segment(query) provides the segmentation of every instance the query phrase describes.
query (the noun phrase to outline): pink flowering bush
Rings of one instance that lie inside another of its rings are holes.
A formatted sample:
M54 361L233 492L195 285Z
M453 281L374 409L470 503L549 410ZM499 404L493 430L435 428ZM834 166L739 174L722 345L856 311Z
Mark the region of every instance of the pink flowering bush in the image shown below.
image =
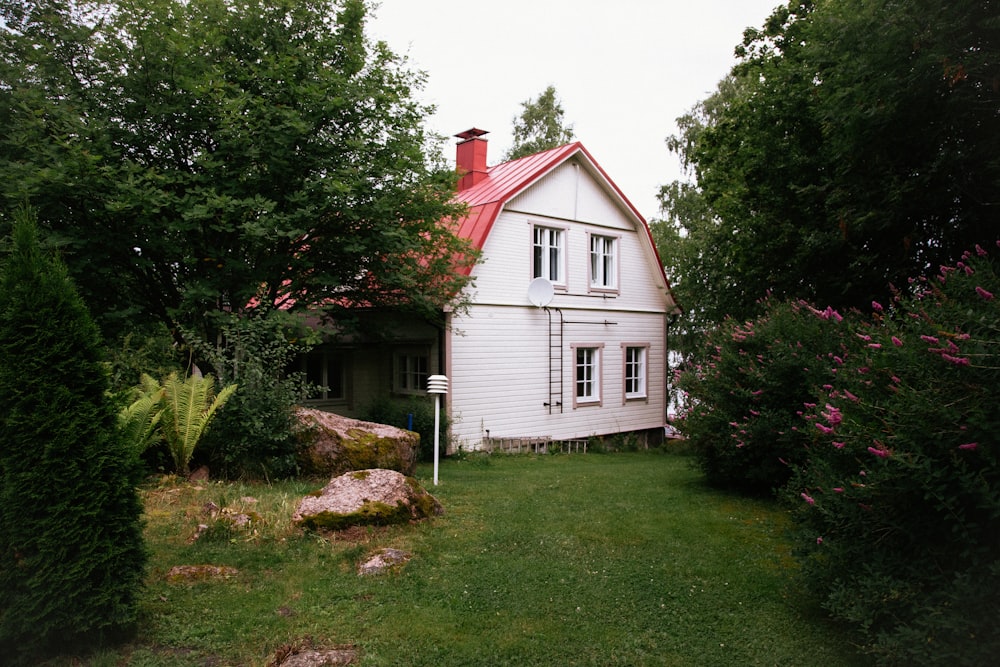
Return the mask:
M853 323L853 335L838 340L847 347L834 379L814 400L816 407L802 417L802 428L809 433L809 456L796 462L796 472L785 492L801 530L799 549L805 581L834 616L852 623L862 631L864 646L884 664L961 665L990 664L1000 652L1000 417L1000 302L992 298L1000 287L997 260L978 247L954 267L944 267L933 277L914 281L890 305L874 308L869 321Z
M706 337L702 355L689 361L677 380L687 397L686 411L679 424L709 482L755 494L775 490L792 505L803 581L833 616L857 627L863 648L884 665L989 665L1000 652L1000 480L1000 298L1000 261L978 246L955 264L909 283L890 304L873 303L869 315L821 310L802 302L765 302L765 315L747 322L728 321Z
M689 361L677 381L687 400L686 409L678 423L691 446L699 466L712 484L754 494L769 494L786 484L795 465L805 461L814 430L826 428L824 423L809 424L801 417L812 409L814 397L836 379L836 360L842 363L843 347L839 341L847 332L842 315L830 309L821 311L801 302L792 303L765 301L766 315L741 323L729 319L707 336L700 357Z

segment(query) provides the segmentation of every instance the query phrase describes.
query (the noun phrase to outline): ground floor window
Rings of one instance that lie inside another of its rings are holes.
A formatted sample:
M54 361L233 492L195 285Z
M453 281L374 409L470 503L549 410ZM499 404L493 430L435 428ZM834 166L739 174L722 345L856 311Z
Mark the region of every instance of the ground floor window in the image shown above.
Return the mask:
M398 352L394 357L395 373L394 391L398 393L411 394L421 394L426 392L427 379L429 375L429 354L425 351L418 351L408 350Z
M625 345L624 350L624 391L626 399L633 399L646 398L647 392L647 367L648 345Z
M601 402L601 346L575 346L575 387L574 404L592 404Z
M307 381L314 389L309 396L309 400L346 400L346 380L345 355L343 351L325 350L313 350L300 357L298 370L304 373Z

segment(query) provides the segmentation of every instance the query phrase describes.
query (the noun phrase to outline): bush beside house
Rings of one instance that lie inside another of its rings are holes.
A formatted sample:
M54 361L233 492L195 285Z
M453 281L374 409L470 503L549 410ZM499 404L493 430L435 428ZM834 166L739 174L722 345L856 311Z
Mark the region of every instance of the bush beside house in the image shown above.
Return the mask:
M803 303L775 303L756 321L722 327L711 339L700 360L682 374L681 383L689 389L689 407L682 425L711 481L760 491L767 474L780 467L772 487L792 505L799 534L797 553L804 582L833 616L857 627L864 648L881 664L987 665L1000 650L1000 634L994 621L1000 614L1000 417L996 410L1000 380L1000 281L997 256L978 246L954 266L941 267L938 274L915 280L889 304L873 303L871 315L820 310ZM779 387L797 392L772 400L771 393Z

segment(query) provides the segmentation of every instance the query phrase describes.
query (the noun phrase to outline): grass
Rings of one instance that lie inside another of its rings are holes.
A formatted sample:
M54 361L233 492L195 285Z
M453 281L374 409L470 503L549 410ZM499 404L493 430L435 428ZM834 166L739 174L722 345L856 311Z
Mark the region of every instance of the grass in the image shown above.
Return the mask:
M145 489L148 540L153 553L139 636L132 644L72 663L92 666L269 665L284 646L355 646L362 666L583 665L861 665L842 630L828 624L794 592L783 512L772 504L727 495L705 488L686 458L658 453L635 454L489 457L442 462L439 487L431 486L429 469L420 469L419 478L444 503L446 515L420 525L355 531L354 536L299 534L288 521L299 498L322 484L299 482L252 486L160 480ZM202 508L208 500L222 507L255 511L260 518L251 529L214 529L192 544L187 539L205 519ZM405 549L414 556L398 573L359 578L355 566L373 549L384 546ZM171 566L201 564L234 567L239 573L224 579L177 583L165 578Z

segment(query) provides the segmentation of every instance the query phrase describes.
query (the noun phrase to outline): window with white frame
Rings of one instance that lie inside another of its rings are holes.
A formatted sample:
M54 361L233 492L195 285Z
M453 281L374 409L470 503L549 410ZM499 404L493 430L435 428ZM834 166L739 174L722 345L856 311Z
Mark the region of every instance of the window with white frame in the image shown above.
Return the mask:
M590 282L591 288L605 290L613 290L617 288L617 238L599 235L590 235Z
M564 268L564 253L565 231L562 229L539 226L533 226L533 254L532 269L534 278L543 277L555 283L565 283Z
M601 346L580 346L575 348L575 403L598 403L601 399Z
M643 345L629 345L624 347L624 390L626 399L634 399L645 398L647 394L647 367L648 347Z
M429 356L426 352L406 351L401 351L396 354L394 359L395 371L394 392L408 394L421 394L426 391L427 379L429 375Z

